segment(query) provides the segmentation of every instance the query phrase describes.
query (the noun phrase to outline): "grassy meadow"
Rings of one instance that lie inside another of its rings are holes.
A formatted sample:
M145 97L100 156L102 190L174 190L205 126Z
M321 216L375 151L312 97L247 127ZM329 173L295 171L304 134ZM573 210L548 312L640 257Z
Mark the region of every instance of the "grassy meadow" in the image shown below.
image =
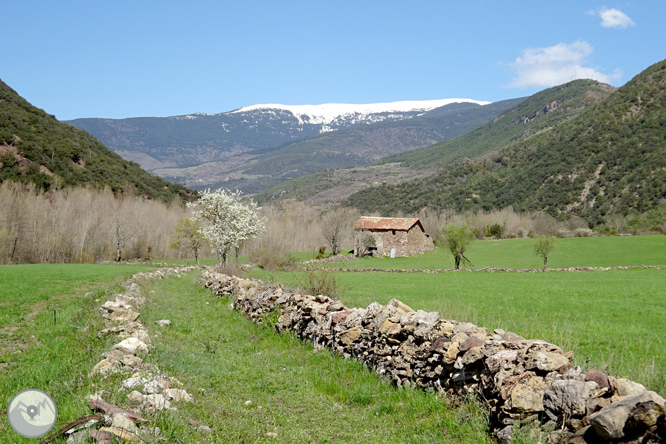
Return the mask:
M666 265L666 235L644 235L640 236L560 238L555 240L555 248L549 256L548 268L585 267L603 267L649 265ZM533 246L535 239L480 240L473 243L465 254L477 270L485 267L522 269L531 268L541 269L544 261L533 253ZM386 258L361 258L341 263L328 264L329 267L395 269L452 269L454 264L450 252L444 247L437 247L434 252L410 257Z
M88 414L87 401L89 395L101 389L100 381L88 378L87 374L100 359L100 354L110 348L112 339L96 339L96 332L104 327L97 308L111 292L121 290L118 283L137 272L151 270L155 267L133 265L41 264L37 265L0 265L0 409L3 413L13 395L26 388L36 388L46 391L53 397L58 409L58 426ZM0 415L0 442L34 442L12 432L4 413Z
M230 299L216 297L197 283L199 273L195 271L181 277L151 282L142 289L148 303L141 309L141 320L149 329L154 347L143 358L184 383L184 388L196 399L193 404L178 403L178 410L146 415L150 425L161 428L162 442L226 442L371 443L396 442L427 443L444 441L454 443L489 442L487 416L475 402L460 404L412 388L398 389L356 362L331 355L328 351L315 352L311 345L303 343L292 335L276 335L269 325L255 325L229 308ZM0 299L4 317L0 337L0 443L33 442L12 432L4 412L12 396L24 388L37 388L48 392L55 400L58 410L56 428L90 413L86 403L90 394L99 393L111 404L127 408L126 391L118 391L123 375L89 378L88 373L117 339L113 337L97 338L95 334L105 326L96 308L121 289L121 280L138 271L147 271L151 267L119 265L0 266ZM159 319L171 319L172 325L166 328L157 327L153 322ZM201 425L211 427L211 434L196 429ZM52 442L65 443L64 437Z
M374 301L385 303L395 297L413 308L439 312L442 317L469 322L492 329L502 328L530 338L547 340L575 353L575 363L583 367L605 370L614 375L626 376L662 393L666 393L666 344L662 332L666 326L666 269L632 269L583 272L550 271L545 273L472 273L462 272L433 274L421 273L374 273L334 272L338 286L344 289L342 300L346 305L364 307ZM557 239L556 246L549 259L549 267L595 266L666 265L666 236L636 236ZM540 268L542 262L532 252L533 239L475 242L467 255L476 267L521 268ZM439 247L436 252L407 258L364 258L331 265L356 268L383 268L426 269L453 268L450 253ZM253 276L297 286L304 281L302 273L286 272L273 273L257 272Z
M320 443L371 442L449 443L490 442L486 416L475 402L459 404L413 389L397 389L359 364L314 349L288 334L278 335L267 325L255 325L228 308L229 298L217 298L197 283L197 271L181 277L147 283L143 292L149 298L140 318L149 328L154 346L144 359L181 380L196 402L178 405L178 410L149 416L151 426L159 426L167 442L287 442ZM398 298L414 308L439 312L443 317L516 332L524 337L545 339L575 352L575 362L585 368L596 368L639 381L651 389L666 394L666 347L661 333L666 325L666 268L577 272L515 273L383 273L331 272L344 292L341 300L352 307ZM126 392L118 391L122 376L88 378L88 373L117 339L95 337L104 324L96 308L107 298L122 290L119 282L135 273L153 268L146 265L54 265L0 265L0 414L15 393L26 388L38 388L51 393L58 407L58 427L89 413L87 401L89 394L103 392L107 401L126 408ZM558 239L549 262L549 267L647 265L666 265L665 236ZM532 239L475 242L467 255L478 268L540 268L541 262L532 252ZM399 259L354 259L341 265L360 268L451 269L450 254L440 248L432 254ZM297 286L303 273L254 271L245 275ZM0 442L32 442L11 432L4 413L0 415ZM171 319L172 326L158 329L154 320ZM211 427L212 435L197 430L199 424ZM517 438L516 442L536 442L536 438Z

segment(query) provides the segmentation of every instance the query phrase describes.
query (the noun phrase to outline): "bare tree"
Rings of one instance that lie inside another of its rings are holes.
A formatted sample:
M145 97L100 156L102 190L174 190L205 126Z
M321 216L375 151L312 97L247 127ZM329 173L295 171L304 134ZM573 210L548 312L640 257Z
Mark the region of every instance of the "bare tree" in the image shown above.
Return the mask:
M321 220L321 232L324 238L332 250L333 255L339 254L343 245L350 243L353 238L353 225L359 218L359 214L357 210L346 207L338 207L323 214Z
M127 242L135 236L137 230L131 219L131 214L128 207L128 201L123 198L118 197L114 205L114 212L112 217L109 222L116 252L116 261L120 261L122 256L122 249L126 246Z

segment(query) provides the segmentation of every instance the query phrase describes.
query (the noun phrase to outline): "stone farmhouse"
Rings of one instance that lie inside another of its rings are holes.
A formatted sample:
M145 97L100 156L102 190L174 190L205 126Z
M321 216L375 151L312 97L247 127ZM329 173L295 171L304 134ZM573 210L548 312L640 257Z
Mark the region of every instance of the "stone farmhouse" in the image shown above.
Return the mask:
M386 256L402 257L434 251L434 243L423 227L418 218L395 218L367 217L363 216L353 227L356 233L354 252L356 256L372 255L381 257Z

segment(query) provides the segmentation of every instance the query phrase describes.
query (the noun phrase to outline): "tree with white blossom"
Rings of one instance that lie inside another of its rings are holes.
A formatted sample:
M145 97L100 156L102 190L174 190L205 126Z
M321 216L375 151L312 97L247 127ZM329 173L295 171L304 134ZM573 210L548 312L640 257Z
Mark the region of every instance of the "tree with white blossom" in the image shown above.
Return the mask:
M258 217L259 206L250 198L245 204L241 200L239 191L233 192L224 189L220 189L214 192L204 191L198 201L188 203L188 207L195 209L191 218L204 224L203 233L218 256L221 264L226 264L229 253L239 248L247 240L257 236L264 231L264 220Z

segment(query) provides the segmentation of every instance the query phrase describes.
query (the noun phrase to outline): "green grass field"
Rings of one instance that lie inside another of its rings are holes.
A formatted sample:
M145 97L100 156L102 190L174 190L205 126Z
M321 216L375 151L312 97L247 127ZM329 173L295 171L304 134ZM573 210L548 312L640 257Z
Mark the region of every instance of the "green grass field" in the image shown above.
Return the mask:
M442 317L475 323L490 329L502 328L530 338L547 340L575 352L575 362L585 368L595 368L636 380L661 393L666 393L666 346L662 332L666 324L666 269L634 269L585 272L507 273L375 273L335 272L337 283L346 290L342 299L347 305L365 307L374 301L385 303L395 297L413 308L439 312ZM613 237L558 239L549 264L555 267L649 265L666 264L666 236L637 236L633 237ZM533 240L529 239L475 242L468 256L478 267L539 268L539 262L531 251ZM449 253L439 249L433 254L396 259L364 258L342 263L362 268L437 269L441 260L451 264ZM275 273L257 272L255 276L296 286L303 280L301 273L282 272Z
M642 236L610 237L562 238L555 239L555 248L549 256L548 268L579 267L602 267L648 265L666 265L666 235L646 235ZM542 268L543 260L534 254L533 249L534 239L481 240L474 242L465 254L477 270L485 267L523 269L528 268ZM330 267L360 268L437 269L453 269L453 261L450 252L444 247L438 247L435 252L404 258L362 258L340 263L327 264Z
M54 264L50 265L0 265L0 410L5 410L13 395L26 388L36 388L49 392L57 404L60 425L88 414L87 397L99 389L98 381L89 379L86 375L100 359L100 354L110 348L109 339L98 340L94 334L103 326L96 308L111 290L119 291L118 283L136 272L151 270L155 267L131 265L98 265ZM0 442L34 442L29 439L18 436L10 430L6 415L2 414L0 418Z
M178 410L146 415L150 426L160 426L163 442L226 442L372 443L395 442L426 443L447 441L452 443L489 442L487 416L476 403L456 404L416 389L396 389L387 381L364 368L359 363L333 356L327 351L314 352L313 347L288 334L276 335L269 325L255 325L228 307L229 298L218 298L196 282L199 275L195 270L184 277L151 282L142 292L149 297L140 318L149 328L154 347L144 359L181 380L196 401L191 404L178 404ZM0 411L4 410L13 395L26 388L37 388L48 392L55 400L58 410L57 427L91 413L86 404L90 394L103 392L105 400L127 409L126 391L118 391L123 375L89 378L88 373L117 339L112 337L98 339L95 334L105 326L96 308L108 297L123 289L116 284L129 275L150 268L137 266L97 265L0 266L2 306L16 308L4 316L11 321L2 326L0 341ZM34 442L12 433L4 413L0 417L0 443ZM166 329L155 326L153 320L168 318L173 324ZM212 427L212 435L195 430L200 424ZM65 443L63 437L54 443Z
M183 381L196 400L195 404L179 406L179 410L151 417L152 424L159 426L168 442L336 442L489 442L486 417L475 404L456 405L413 389L398 390L357 363L336 358L326 351L316 352L290 335L276 335L268 326L252 324L228 308L229 298L216 298L196 283L197 271L180 278L149 283L149 300L140 317L152 331L155 347L146 358ZM575 352L575 363L639 381L662 394L666 392L666 346L661 334L666 324L666 269L634 269L586 272L508 273L377 273L335 272L339 285L347 289L342 298L347 305L360 306L397 298L417 309L438 311L443 317L470 322L493 329L499 327L532 338L545 339ZM105 390L110 401L122 406L126 394L118 391L119 377L89 379L88 373L116 338L96 339L96 332L104 326L96 308L110 295L121 290L118 284L133 273L152 269L147 265L24 265L0 267L0 412L18 390L35 387L51 393L58 407L60 425L90 413L86 404L89 394ZM585 266L660 265L666 263L664 235L628 237L559 239L549 262L553 267ZM468 255L477 267L537 268L541 265L531 250L532 239L476 242ZM361 259L343 263L370 268L451 268L450 254L441 249L429 255L394 259ZM300 272L250 273L266 280L296 284ZM12 433L4 414L0 415L0 442L31 442ZM152 321L163 318L172 319L172 326L159 331ZM200 423L212 427L215 433L207 436L195 430ZM278 433L275 440L268 433Z

